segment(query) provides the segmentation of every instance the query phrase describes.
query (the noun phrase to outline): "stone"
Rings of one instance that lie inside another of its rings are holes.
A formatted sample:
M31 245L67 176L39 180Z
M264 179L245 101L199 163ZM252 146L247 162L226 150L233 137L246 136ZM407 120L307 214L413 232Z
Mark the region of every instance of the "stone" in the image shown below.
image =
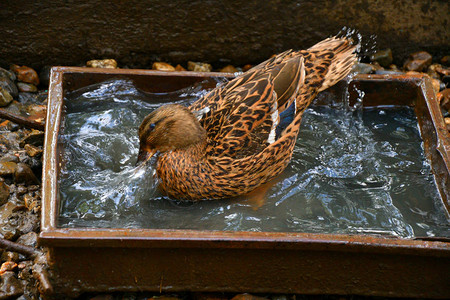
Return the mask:
M443 65L450 66L450 55L445 55L447 56L442 57L440 61Z
M254 66L250 64L247 64L242 67L242 71L245 72L252 68Z
M11 271L8 271L1 275L0 292L0 299L5 299L10 298L17 297L23 294L24 292L24 287L22 283L18 278L17 280L15 273Z
M175 68L176 71L188 71L186 69L179 64L177 64L177 66Z
M165 71L175 71L175 67L167 63L163 62L154 62L152 66L153 71L154 70Z
M446 117L445 119L444 117L444 121L446 125L448 131L450 131L450 117Z
M450 88L447 88L438 93L437 94L437 99L442 109L444 109L448 111L450 111Z
M12 72L2 68L0 68L0 77L4 77L8 78L12 81L15 81L17 79L16 75Z
M0 176L6 176L14 174L15 170L16 170L17 164L14 162L0 162Z
M35 70L29 67L25 66L11 65L11 70L16 74L18 82L19 81L25 83L29 83L35 85L39 85L39 77Z
M29 232L29 233L23 235L19 237L16 241L16 243L32 247L36 247L37 243L37 233L33 232Z
M3 263L0 268L0 275L2 275L6 272L9 271L13 271L17 268L18 264L12 261L7 261Z
M391 49L384 49L386 50L381 50L376 52L371 56L371 60L380 64L382 67L387 68L390 66L393 60L392 52Z
M39 183L39 181L31 169L27 164L22 163L18 163L16 169L14 173L14 177L15 183L35 184Z
M0 107L4 107L10 104L13 100L13 98L9 92L1 87L0 88Z
M231 300L267 300L267 298L263 297L256 296L246 293L242 294L239 294L233 297Z
M7 77L0 77L0 87L7 91L10 95L14 98L18 96L18 89L14 82L12 81Z
M0 158L0 162L15 162L15 163L19 162L19 158L15 155L10 153L8 153L6 154L1 157Z
M0 205L4 205L8 200L10 194L10 190L9 188L4 182L0 181Z
M20 92L34 93L38 91L37 87L34 85L29 83L19 82L18 81L17 86Z
M44 151L40 148L29 144L26 144L24 147L25 150L28 155L32 157L38 156L42 154L43 152Z
M9 251L5 251L1 256L0 260L3 261L9 261L18 262L19 260L19 254L15 252Z
M88 67L97 68L106 68L115 69L117 68L117 64L116 60L112 59L105 59L101 60L91 60L86 63L87 68Z
M435 67L436 72L442 76L450 76L450 68L446 68L441 65L437 65L436 69Z
M353 73L364 74L370 74L374 72L375 70L375 68L370 64L362 63L358 63L354 65L351 72Z
M21 261L18 265L19 272L18 277L20 279L27 280L31 280L33 277L32 271L33 263L31 260L24 260L26 261Z
M45 133L42 131L36 130L32 130L26 137L21 140L19 144L21 148L22 147L23 147L27 144L29 144L35 146L43 146Z
M428 67L427 74L432 78L436 79L440 79L440 75L436 72L436 68L437 68L441 65L437 64L433 64Z
M221 71L219 72L228 73L235 73L239 71L232 65L228 65L223 68L219 70Z
M431 78L431 80L434 92L437 93L440 91L441 85L441 81L439 79Z
M37 213L39 210L40 212L40 199L37 197L33 196L30 194L26 194L24 197L24 199L25 207L30 211L34 213Z
M188 61L188 69L189 71L200 72L211 72L212 68L212 67L210 64L206 63L196 62Z
M420 72L424 70L429 66L430 66L432 61L432 57L430 53L423 51L419 51L421 52L412 53L409 57L405 62L404 65L404 69L408 70L409 71L415 71Z

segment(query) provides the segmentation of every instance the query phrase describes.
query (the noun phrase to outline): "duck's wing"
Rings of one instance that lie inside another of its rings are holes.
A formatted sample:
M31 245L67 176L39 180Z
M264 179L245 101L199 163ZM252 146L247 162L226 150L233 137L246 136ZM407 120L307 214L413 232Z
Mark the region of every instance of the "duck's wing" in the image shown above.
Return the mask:
M235 158L240 158L258 153L279 138L279 126L286 126L286 122L292 121L295 114L295 99L299 86L304 82L304 68L303 57L299 55L292 57L287 56L291 52L286 52L273 58L231 81L227 84L216 89L191 106L191 110L204 110L204 114L199 121L207 131L208 139L208 145L207 154L213 156L227 156Z

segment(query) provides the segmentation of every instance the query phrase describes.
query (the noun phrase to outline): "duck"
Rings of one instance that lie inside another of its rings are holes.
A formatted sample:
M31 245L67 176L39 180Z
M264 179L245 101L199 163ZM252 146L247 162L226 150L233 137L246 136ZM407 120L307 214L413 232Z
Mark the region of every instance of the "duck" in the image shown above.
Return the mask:
M196 201L232 198L247 194L278 176L289 164L299 132L303 113L318 93L334 85L348 75L357 59L357 44L350 38L334 36L326 39L305 50L296 51L288 50L274 56L227 82L218 86L201 97L188 107L178 104L169 104L159 107L144 118L138 130L140 144L137 161L137 165L145 165L153 156L160 191L168 197L183 201Z

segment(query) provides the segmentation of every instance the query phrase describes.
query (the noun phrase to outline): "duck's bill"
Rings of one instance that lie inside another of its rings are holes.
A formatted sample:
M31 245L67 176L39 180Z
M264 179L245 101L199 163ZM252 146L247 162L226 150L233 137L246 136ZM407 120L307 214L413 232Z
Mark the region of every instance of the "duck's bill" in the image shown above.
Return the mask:
M136 164L137 165L139 165L147 163L147 161L149 161L156 152L156 150L147 151L147 150L140 149L138 154L138 158Z

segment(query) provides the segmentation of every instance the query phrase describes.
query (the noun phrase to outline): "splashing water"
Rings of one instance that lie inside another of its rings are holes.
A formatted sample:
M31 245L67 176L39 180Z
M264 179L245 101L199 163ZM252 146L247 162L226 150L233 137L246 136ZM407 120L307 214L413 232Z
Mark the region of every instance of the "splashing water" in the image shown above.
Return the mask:
M188 104L205 93L198 86L168 94L148 94L140 92L128 81L115 81L93 86L68 95L66 116L62 138L64 163L61 178L61 202L60 227L102 227L258 231L379 234L409 238L417 236L449 236L447 219L429 166L424 155L414 113L410 108L394 109L362 110L360 105L365 93L359 92L360 98L352 108L343 105L339 108L311 107L305 112L299 137L291 162L283 173L267 186L263 197L241 197L234 199L188 203L171 200L158 193L152 165L134 167L138 150L137 128L144 117L163 102Z

